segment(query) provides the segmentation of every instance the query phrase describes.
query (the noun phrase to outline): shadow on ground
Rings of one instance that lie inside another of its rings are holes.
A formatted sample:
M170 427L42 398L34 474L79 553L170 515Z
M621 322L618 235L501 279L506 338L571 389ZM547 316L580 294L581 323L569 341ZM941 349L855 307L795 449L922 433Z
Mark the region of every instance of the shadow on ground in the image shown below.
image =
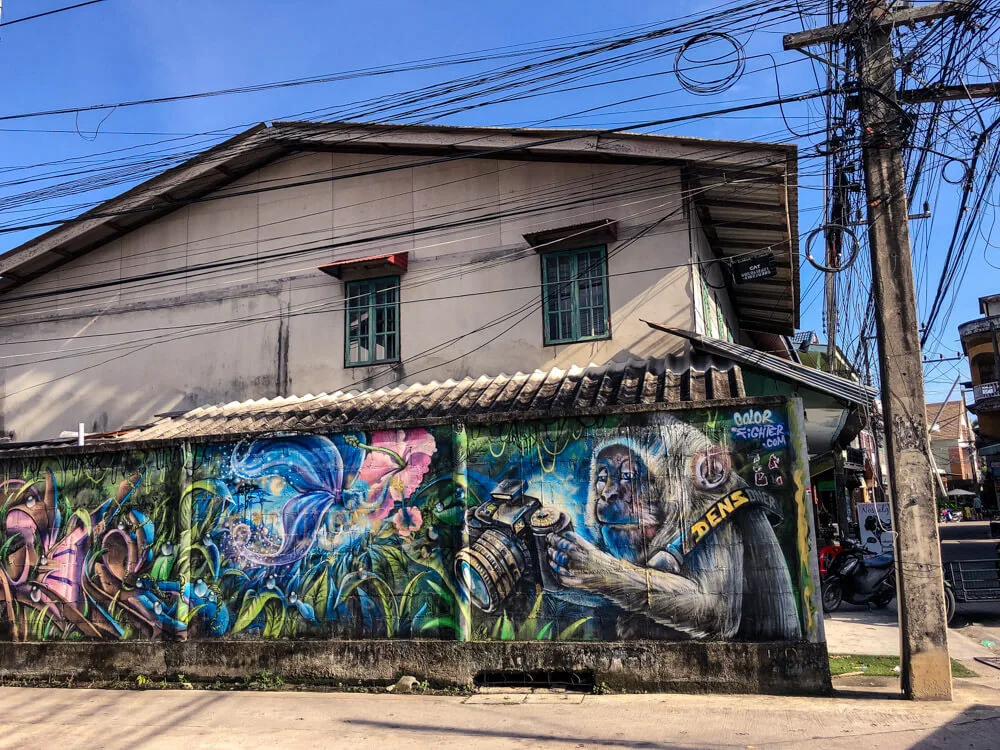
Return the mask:
M388 731L398 730L425 734L429 737L439 737L443 734L468 736L471 740L504 739L519 742L531 742L533 746L547 744L561 744L571 747L601 747L630 748L656 750L692 750L704 746L699 740L696 732L692 732L692 739L698 743L693 745L657 742L645 740L632 741L621 738L571 736L540 732L519 732L506 730L463 728L434 724L401 726L386 722L371 720L355 719L343 722L353 725L366 727L373 730Z

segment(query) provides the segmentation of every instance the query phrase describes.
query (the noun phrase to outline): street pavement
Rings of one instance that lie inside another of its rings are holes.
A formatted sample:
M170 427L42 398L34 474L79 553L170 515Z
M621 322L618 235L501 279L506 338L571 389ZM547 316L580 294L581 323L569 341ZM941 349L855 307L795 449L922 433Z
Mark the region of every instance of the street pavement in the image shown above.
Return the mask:
M831 654L899 655L900 649L897 608L895 600L889 607L881 610L844 603L837 612L825 615L825 627L828 649ZM971 662L978 657L1000 656L1000 609L995 605L980 605L976 607L960 605L959 612L949 630L949 647L952 657L964 662ZM980 664L971 668L975 671L984 671L990 668Z
M973 685L960 688L955 703L915 703L858 692L827 698L658 695L596 696L569 693L485 694L463 697L291 692L111 691L78 689L0 688L0 748L26 750L57 747L118 750L321 748L453 749L534 748L619 748L648 750L699 748L800 748L894 750L905 748L995 748L1000 731L1000 714L995 691Z
M900 655L898 614L895 600L888 608L881 610L844 603L838 611L825 617L825 626L828 648L831 654ZM988 672L992 669L980 663L972 664L977 657L1000 656L1000 601L974 604L959 604L956 616L949 631L949 647L952 657L968 664L974 671ZM965 560L996 559L996 547L1000 540L989 537L989 522L962 522L958 523L939 524L943 564Z

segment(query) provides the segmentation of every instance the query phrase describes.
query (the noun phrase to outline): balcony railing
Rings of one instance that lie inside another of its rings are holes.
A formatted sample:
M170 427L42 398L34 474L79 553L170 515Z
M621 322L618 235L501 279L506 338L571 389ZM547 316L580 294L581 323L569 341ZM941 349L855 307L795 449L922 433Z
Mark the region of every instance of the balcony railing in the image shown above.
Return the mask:
M1000 382L988 382L973 386L974 400L977 404L984 400L1000 398Z

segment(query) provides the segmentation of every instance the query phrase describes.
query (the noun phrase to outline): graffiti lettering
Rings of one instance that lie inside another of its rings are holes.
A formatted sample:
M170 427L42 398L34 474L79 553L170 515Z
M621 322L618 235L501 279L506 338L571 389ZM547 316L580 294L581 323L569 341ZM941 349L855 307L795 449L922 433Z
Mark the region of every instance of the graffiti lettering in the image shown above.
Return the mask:
M787 433L784 424L768 424L766 425L736 426L730 427L732 437L741 441L754 440L765 440L764 447L768 449L785 446Z
M723 521L733 514L735 510L747 504L750 500L742 490L737 490L716 503L707 510L701 520L695 522L691 527L691 535L695 544L700 542L716 527Z
M771 409L764 410L750 410L742 413L738 412L733 414L733 423L738 426L763 425L768 425L772 424L773 414Z

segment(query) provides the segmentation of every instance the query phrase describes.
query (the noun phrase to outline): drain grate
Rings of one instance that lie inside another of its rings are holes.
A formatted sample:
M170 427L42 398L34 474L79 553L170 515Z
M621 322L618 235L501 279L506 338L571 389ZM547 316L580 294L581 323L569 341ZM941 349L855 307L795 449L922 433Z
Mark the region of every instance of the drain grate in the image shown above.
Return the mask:
M562 671L544 670L530 671L507 670L503 671L483 671L474 676L474 685L478 687L501 688L562 689L569 691L591 692L595 685L593 672L584 671Z
M975 660L982 663L995 668L1000 669L1000 657L975 657Z

